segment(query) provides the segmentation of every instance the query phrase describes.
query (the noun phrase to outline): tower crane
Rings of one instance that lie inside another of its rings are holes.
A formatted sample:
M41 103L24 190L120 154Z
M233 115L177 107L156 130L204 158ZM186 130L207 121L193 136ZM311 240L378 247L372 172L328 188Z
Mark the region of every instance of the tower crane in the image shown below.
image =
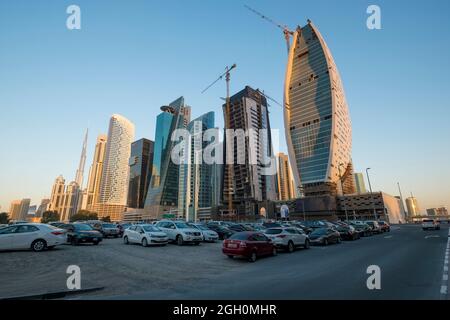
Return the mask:
M263 14L247 5L244 5L247 9L259 16L263 19L274 25L283 31L284 36L286 41L288 53L289 53L290 47L290 38L294 33L294 32L290 30L287 26L279 23L268 17L264 15Z
M210 88L219 81L225 77L226 85L226 98L225 121L225 127L226 129L230 127L231 118L230 109L230 78L231 80L230 72L238 66L234 64L230 66L227 66L224 73L222 74L214 81L202 91L202 93L206 92ZM233 163L228 164L228 192L229 190L228 199L228 212L231 213L233 212L233 208L232 195L233 191L232 184L232 179Z

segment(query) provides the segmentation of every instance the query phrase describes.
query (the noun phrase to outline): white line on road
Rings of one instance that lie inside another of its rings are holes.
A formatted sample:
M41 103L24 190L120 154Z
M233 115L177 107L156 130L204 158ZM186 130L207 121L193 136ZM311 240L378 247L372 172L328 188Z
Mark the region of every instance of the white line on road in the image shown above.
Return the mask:
M448 281L448 274L444 274L443 277L443 281Z
M394 236L386 236L383 238L388 239L389 239L393 237Z
M424 237L425 239L432 238L438 238L441 236L437 235L428 235Z
M446 295L447 293L447 287L446 285L442 285L441 288L440 292L442 295Z

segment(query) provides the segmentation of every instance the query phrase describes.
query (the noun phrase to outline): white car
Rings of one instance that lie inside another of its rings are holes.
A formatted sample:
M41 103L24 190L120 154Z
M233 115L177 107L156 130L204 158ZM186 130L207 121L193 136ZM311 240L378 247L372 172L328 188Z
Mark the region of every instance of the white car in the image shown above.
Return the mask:
M208 242L214 242L218 240L219 238L218 233L208 228L202 224L198 223L194 223L196 224L189 224L189 226L193 226L192 227L197 229L201 232L203 237L203 241Z
M149 224L144 224L142 225L135 225L131 226L124 231L123 240L125 244L134 243L138 243L145 247L152 245L166 245L169 239L166 233L162 231L158 228L153 225Z
M294 252L295 248L302 247L306 249L310 248L310 240L308 236L300 229L293 227L280 227L276 228L269 228L263 232L273 243L277 248L286 249L289 253Z
M176 221L164 220L159 222L155 225L168 235L169 241L176 242L178 245L182 245L187 242L189 243L193 243L196 245L200 244L203 240L203 236L200 230L190 227L186 223L181 221Z
M37 252L47 249L51 249L58 245L66 244L66 231L46 224L34 223L25 223L23 224L19 224L0 229L0 250L30 249Z
M422 224L422 229L425 230L430 230L428 229L436 230L440 230L440 223L433 219L423 219Z

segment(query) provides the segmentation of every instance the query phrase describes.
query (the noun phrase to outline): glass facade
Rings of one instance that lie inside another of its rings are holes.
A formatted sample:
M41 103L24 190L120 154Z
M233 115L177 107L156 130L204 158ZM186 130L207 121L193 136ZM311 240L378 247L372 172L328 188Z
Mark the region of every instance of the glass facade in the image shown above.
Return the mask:
M351 164L351 127L349 114L344 92L338 72L330 52L318 30L310 22L305 26L297 29L294 35L294 39L289 55L288 68L286 73L285 102L287 106L285 113L285 124L290 160L293 165L294 176L298 185L302 184L306 188L328 183L335 184L341 179L338 167L343 166L342 171L346 170Z

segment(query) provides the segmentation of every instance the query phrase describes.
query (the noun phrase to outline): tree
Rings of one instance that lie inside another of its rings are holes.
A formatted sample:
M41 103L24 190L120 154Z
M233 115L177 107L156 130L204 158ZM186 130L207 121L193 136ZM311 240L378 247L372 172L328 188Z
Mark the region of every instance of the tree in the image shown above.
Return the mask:
M0 214L0 224L8 224L10 220L9 221L9 217L8 213L4 212L3 212L1 213Z
M101 221L106 222L111 222L110 216L105 216L107 217L103 217L102 216Z
M42 213L41 223L46 223L58 221L60 220L60 216L58 212L56 211L46 211Z
M97 213L88 211L86 210L79 210L78 213L72 216L71 216L70 220L71 222L89 220L98 220L98 216Z

